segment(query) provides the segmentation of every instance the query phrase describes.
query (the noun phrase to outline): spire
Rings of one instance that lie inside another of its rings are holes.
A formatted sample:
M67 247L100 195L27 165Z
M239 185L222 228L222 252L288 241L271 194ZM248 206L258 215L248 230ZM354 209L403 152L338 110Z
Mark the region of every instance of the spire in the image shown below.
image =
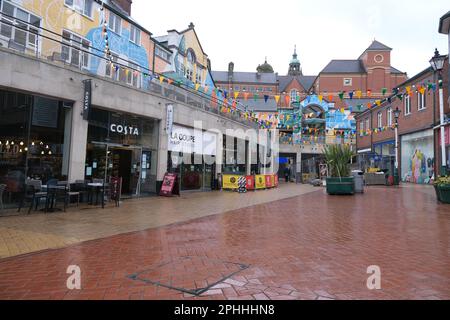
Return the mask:
M293 59L297 59L296 45L295 44L294 49Z
M294 47L294 52L292 56L292 58L289 64L289 68L288 75L294 76L301 75L302 75L301 65L299 60L298 57L296 49L296 44Z

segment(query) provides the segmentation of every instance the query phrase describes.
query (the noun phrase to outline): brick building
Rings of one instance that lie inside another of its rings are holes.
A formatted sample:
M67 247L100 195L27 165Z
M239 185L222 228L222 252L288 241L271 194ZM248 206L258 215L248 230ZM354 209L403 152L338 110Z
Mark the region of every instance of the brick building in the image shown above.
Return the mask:
M395 124L394 111L398 108L401 112L398 120L399 138L399 173L402 180L406 182L421 183L428 183L440 166L441 161L439 153L438 132L435 127L439 122L439 100L437 82L431 66L406 81L397 85L393 91L379 106L376 105L356 116L357 126L357 149L361 168L376 167L383 169L388 169L392 174L395 158ZM444 76L445 91L443 95L448 96L448 76ZM450 112L448 102L445 100L445 113ZM444 67L444 74L448 73L448 58Z

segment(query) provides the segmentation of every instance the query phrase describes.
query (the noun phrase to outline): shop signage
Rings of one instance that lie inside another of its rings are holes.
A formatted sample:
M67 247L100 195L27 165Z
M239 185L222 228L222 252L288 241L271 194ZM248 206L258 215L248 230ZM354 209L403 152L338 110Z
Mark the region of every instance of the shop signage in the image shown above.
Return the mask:
M88 80L83 80L84 87L83 104L83 111L82 115L84 120L88 120L89 118L89 112L91 107L92 97L92 88L91 79L86 79Z
M171 135L169 135L168 148L169 151L178 152L189 153L193 153L207 155L216 155L216 134L208 132L202 132L202 131L176 125L173 125Z
M240 175L223 175L222 184L223 189L238 189L239 187L239 183L238 183Z
M160 192L160 196L164 196L169 197L175 195L180 195L179 191L178 182L178 175L174 173L166 173L163 180Z
M126 125L114 124L114 123L110 125L110 131L116 133L118 133L124 135L132 135L139 136L139 129L136 127Z
M167 106L166 119L166 132L170 137L172 133L173 123L173 118L174 114L173 110L173 106L172 104L168 104Z

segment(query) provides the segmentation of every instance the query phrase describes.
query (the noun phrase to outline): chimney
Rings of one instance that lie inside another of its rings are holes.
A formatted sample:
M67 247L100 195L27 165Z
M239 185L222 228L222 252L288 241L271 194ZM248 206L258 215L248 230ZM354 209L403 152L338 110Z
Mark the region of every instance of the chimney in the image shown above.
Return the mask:
M232 62L230 62L228 66L228 73L229 77L233 77L232 76L234 72L234 63Z
M131 16L131 10L132 0L114 0L115 3L130 16Z

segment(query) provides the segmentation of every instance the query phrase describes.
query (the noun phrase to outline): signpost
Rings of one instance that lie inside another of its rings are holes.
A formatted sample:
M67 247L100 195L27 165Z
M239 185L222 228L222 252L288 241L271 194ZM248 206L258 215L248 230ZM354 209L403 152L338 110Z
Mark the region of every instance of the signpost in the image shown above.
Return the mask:
M160 192L160 196L170 197L174 195L180 195L179 189L178 176L176 173L166 173L164 177Z
M83 80L84 87L83 106L83 111L82 115L84 120L89 120L89 114L91 106L92 98L92 86L91 79L85 79L87 80Z

